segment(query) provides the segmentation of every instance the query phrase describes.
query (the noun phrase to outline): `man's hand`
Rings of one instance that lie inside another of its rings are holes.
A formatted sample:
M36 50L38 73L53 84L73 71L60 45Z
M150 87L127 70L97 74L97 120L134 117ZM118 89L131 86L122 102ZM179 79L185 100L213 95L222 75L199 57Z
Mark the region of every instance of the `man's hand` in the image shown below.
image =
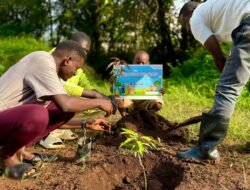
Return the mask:
M118 108L119 103L117 99L116 100L115 96L112 95L108 97L111 101L113 106L112 114L116 114L116 112Z
M95 119L89 120L86 121L86 128L97 131L104 131L110 133L111 131L111 123L104 119L100 118L99 119Z
M105 118L106 117L107 117L113 113L113 105L111 101L109 100L104 99L100 99L100 104L99 108L102 110L106 112Z
M160 92L163 96L166 92L165 88L161 88L160 91Z
M119 112L122 117L126 116L127 114L128 116L128 112L126 107L124 107L124 99L116 99L118 107Z

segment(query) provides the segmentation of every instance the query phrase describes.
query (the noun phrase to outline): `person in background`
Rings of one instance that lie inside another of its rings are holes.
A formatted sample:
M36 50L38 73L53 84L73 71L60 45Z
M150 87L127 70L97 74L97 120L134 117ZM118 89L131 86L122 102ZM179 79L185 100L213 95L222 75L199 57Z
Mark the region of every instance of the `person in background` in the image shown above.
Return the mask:
M249 79L250 73L250 0L222 0L218 1L214 0L207 0L206 2L202 3L191 1L185 4L180 11L179 18L182 25L189 31L191 31L195 39L199 41L211 54L218 69L221 73L217 86L212 109L207 113L203 113L200 128L199 140L197 145L188 150L178 152L177 156L182 159L198 159L196 160L210 159L214 160L219 158L219 153L216 146L221 143L225 137L228 129L229 122L234 110L236 101L240 94L244 86ZM219 43L233 41L230 55L227 58L222 51Z
M134 57L133 64L137 64L148 65L150 64L150 58L149 54L145 51L139 50L135 55Z
M142 108L155 112L159 111L163 107L164 103L162 99L150 100L135 100L125 99L123 100L123 104L124 105L120 106L119 110L122 116L124 116L131 112L135 109L138 108ZM140 50L138 51L137 51L133 60L133 64L149 65L150 63L150 58L149 54L146 51ZM163 87L161 90L162 95L166 94L165 93L165 89Z
M28 162L34 162L38 159L43 160L43 157L34 154L26 150L26 147L47 135L52 131L60 127L67 122L73 117L75 112L83 111L93 108L98 108L106 112L107 117L113 112L113 106L110 100L104 99L84 99L68 95L61 82L60 78L66 81L76 73L77 69L81 68L86 57L85 53L79 44L70 40L68 40L58 44L55 50L52 54L44 51L39 51L33 52L24 57L18 62L11 67L1 76L0 81L0 144L2 147L0 150L0 155L3 159L6 175L15 179L22 179L36 176L39 172L35 167L30 164L21 162L21 160ZM110 131L110 123L103 119L98 120L84 124L90 125L94 124L100 130Z

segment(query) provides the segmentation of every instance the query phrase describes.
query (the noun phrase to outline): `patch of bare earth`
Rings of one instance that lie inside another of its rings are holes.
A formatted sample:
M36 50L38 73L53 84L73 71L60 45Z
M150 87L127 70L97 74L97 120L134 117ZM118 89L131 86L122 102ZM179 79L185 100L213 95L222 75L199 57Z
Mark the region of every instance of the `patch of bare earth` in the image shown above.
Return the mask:
M67 143L67 148L60 150L45 150L37 146L31 149L36 152L51 154L57 154L60 158L55 162L44 164L40 167L42 174L35 179L29 180L18 181L5 178L0 178L0 190L34 190L38 189L45 190L124 190L139 190L144 189L144 181L142 169L137 159L131 155L125 154L119 148L119 143L123 140L118 136L103 138L96 138L92 146L92 154L87 164L84 166L75 165L72 161L75 154L76 142ZM143 162L146 169L149 190L169 190L173 189L180 190L195 189L216 190L220 189L229 190L247 190L250 186L250 154L243 151L241 152L235 152L236 148L231 148L226 145L220 148L222 156L219 162L214 163L210 162L196 162L192 161L186 162L179 160L175 157L175 152L188 146L184 142L183 137L188 130L177 131L167 135L164 126L164 119L159 118L152 121L162 123L151 128L149 124L151 120L146 122L148 126L144 126L143 122L134 124L133 119L127 121L131 127L143 134L154 136L160 136L167 151L153 151L143 157Z

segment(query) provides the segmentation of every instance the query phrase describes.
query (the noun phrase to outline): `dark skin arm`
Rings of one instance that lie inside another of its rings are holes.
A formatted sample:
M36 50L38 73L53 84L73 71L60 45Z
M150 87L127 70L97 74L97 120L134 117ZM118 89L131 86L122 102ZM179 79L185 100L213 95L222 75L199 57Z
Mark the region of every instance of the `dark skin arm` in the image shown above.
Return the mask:
M94 89L92 90L84 90L82 94L82 97L91 98L101 98L108 99L108 97Z
M86 128L89 129L97 131L101 131L110 132L111 130L111 123L106 120L102 118L97 118L99 119L87 119L86 122ZM61 127L61 129L79 129L81 128L82 120L78 119L72 119L66 124Z
M214 59L216 66L220 72L222 72L225 64L226 58L222 51L222 50L216 38L213 35L209 37L206 41L204 45L207 50L211 53Z
M64 94L58 94L60 95L56 95L52 96L52 100L65 112L79 112L94 108L98 108L106 112L106 116L109 116L112 112L113 107L111 101L106 99L82 99L78 97L71 96Z

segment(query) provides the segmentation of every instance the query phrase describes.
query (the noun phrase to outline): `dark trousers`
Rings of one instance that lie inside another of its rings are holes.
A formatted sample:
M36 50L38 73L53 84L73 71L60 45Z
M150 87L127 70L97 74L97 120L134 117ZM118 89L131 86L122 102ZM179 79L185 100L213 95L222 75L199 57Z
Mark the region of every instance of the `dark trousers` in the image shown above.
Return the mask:
M52 131L60 127L74 116L74 113L66 113L61 110L57 105L52 102L45 109L42 105L32 104L28 104L15 107L5 110L0 112L0 136L1 154L4 159L8 158L12 156L21 148L25 146L29 146L39 140L48 135Z

